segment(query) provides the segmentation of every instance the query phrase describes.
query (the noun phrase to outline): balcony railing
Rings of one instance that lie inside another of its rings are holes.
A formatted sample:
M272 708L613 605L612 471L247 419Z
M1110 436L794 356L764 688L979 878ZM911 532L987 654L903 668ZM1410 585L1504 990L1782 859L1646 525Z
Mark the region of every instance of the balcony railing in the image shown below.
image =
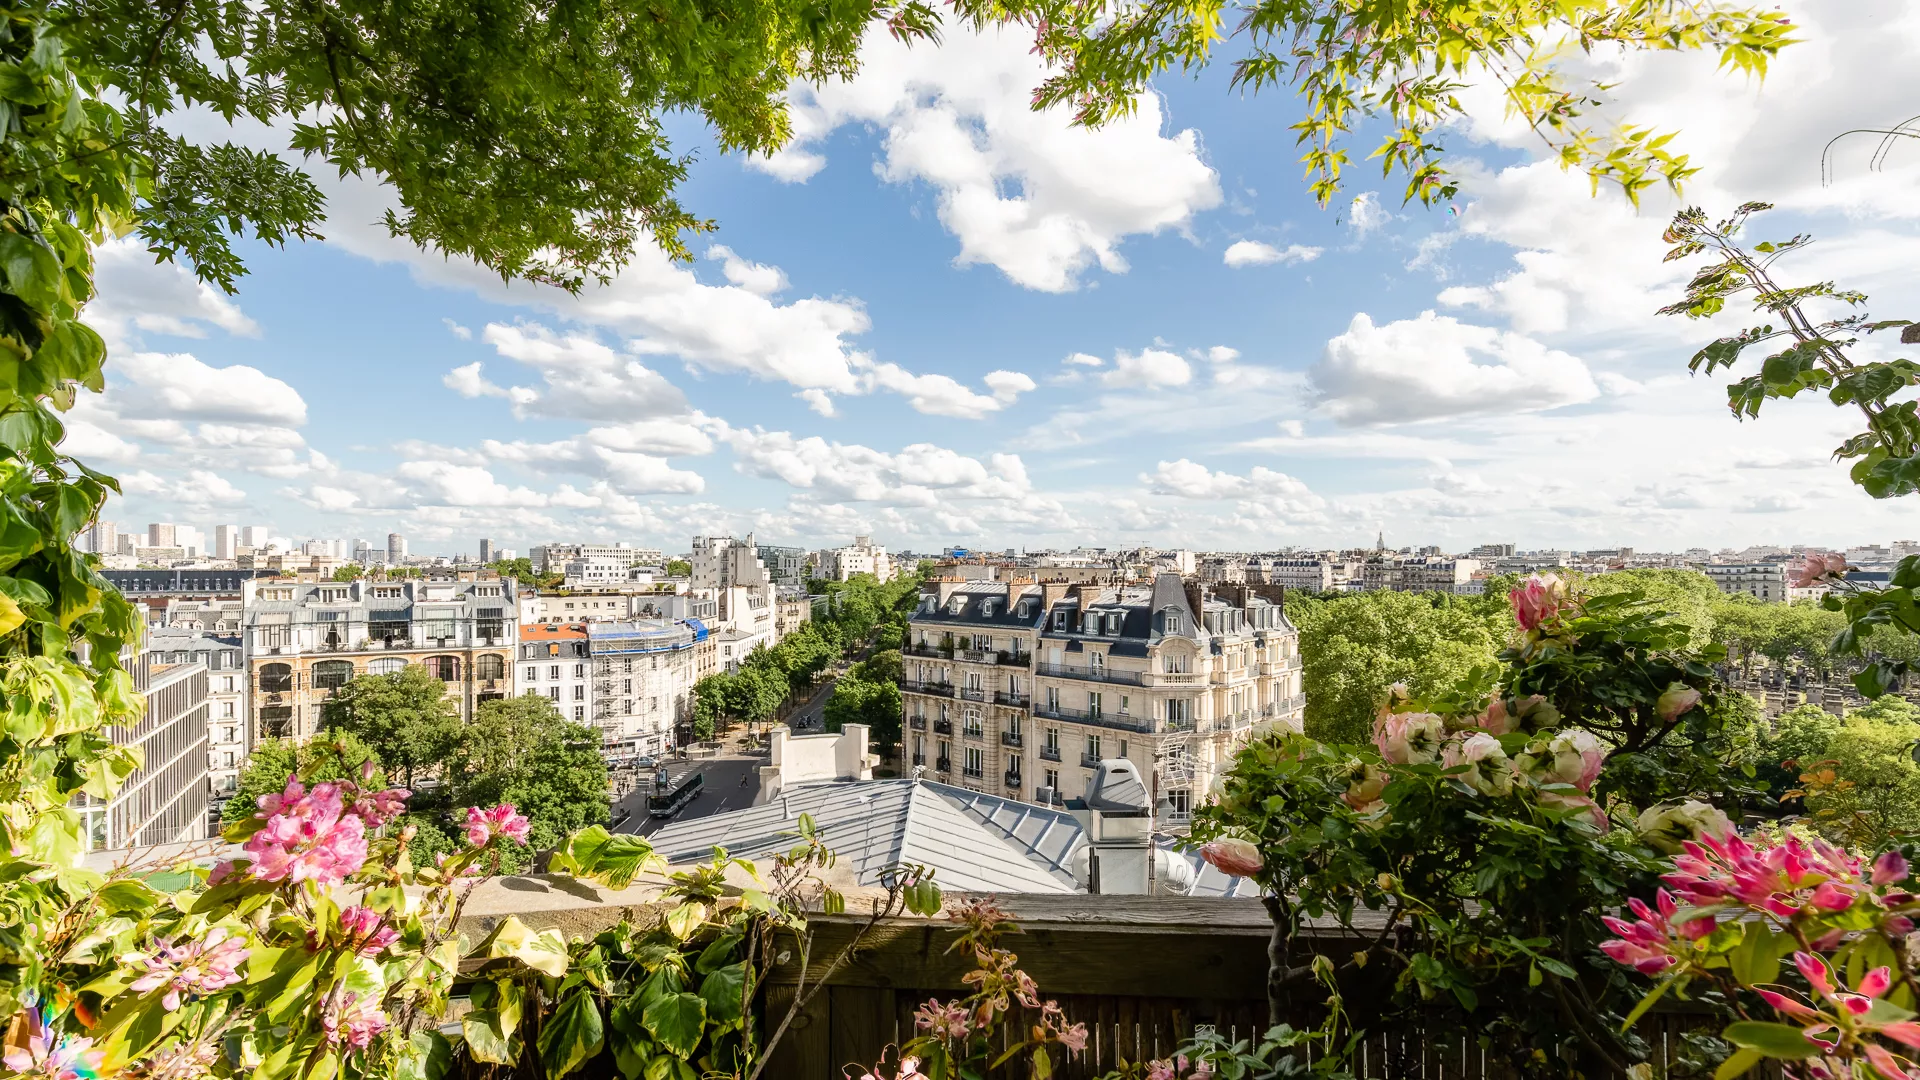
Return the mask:
M1023 746L1023 735L1018 732L1009 731L1001 733L1000 740L1003 746L1014 748L1019 748Z
M961 699L984 702L988 700L988 692L982 688L974 687L962 687L956 692Z
M1016 770L1006 772L1004 778L1006 786L1010 788L1017 789L1023 787L1023 779L1021 773Z
M923 682L911 680L903 680L902 685L904 691L929 695L952 697L954 692L953 684L946 682Z
M910 644L901 649L904 655L932 658L951 658L953 652L952 648L943 649L933 645L921 644Z
M1201 678L1199 674L1188 672L1162 672L1158 673L1147 673L1145 686L1177 686L1198 685Z
M1062 755L1060 749L1056 746L1043 746L1038 750L1039 757L1044 760L1058 762L1062 760Z
M1064 720L1077 723L1105 727L1110 729L1145 733L1154 730L1151 718L1135 717L1127 714L1099 713L1040 704L1033 707L1035 717Z
M1123 685L1146 686L1143 673L1104 668L1094 668L1047 664L1043 663L1037 666L1037 675Z
M925 716L910 716L908 720L909 727L915 730L925 731L927 727L927 720Z
M963 737L970 739L979 740L984 739L984 728L980 726L966 726L963 730Z
M936 771L944 773L951 773L952 770L950 758L942 757L936 760Z
M969 766L963 766L962 775L967 778L978 779L983 777L983 769Z
M951 720L943 719L937 719L933 721L933 729L935 733L951 735L953 729Z
M1083 767L1090 768L1096 767L1102 759L1101 755L1097 755L1083 751L1080 757L1080 763Z
M1031 698L1029 694L1007 691L995 691L993 697L995 703L1004 706L1024 708L1029 706Z
M911 764L916 767L924 767L926 763L926 758L924 753L917 753L912 755L911 760Z

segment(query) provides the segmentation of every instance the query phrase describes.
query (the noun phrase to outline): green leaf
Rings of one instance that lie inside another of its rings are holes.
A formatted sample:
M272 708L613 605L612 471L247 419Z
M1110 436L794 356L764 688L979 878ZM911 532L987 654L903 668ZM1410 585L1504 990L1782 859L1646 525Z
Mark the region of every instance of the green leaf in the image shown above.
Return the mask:
M541 1062L548 1076L557 1079L575 1071L600 1052L604 1042L602 1018L591 991L582 990L566 997L546 1021L537 1041Z
M665 928L677 939L684 940L690 937L704 921L706 912L705 906L697 902L686 902L668 912L663 921Z
M1745 1074L1765 1060L1765 1055L1755 1050L1747 1048L1740 1048L1722 1062L1714 1074L1714 1080L1731 1080Z
M482 945L488 958L513 958L546 975L557 978L565 975L569 962L565 941L557 930L549 929L534 933L514 915L508 915Z
M1664 979L1643 996L1630 1012L1621 1025L1620 1032L1625 1033L1663 997L1674 984L1676 978L1670 977Z
M663 996L646 1007L642 1019L647 1030L671 1053L683 1059L690 1057L700 1042L704 1032L706 1016L706 1001L697 994L681 992Z
M109 914L139 913L143 914L155 910L161 899L160 894L144 883L132 880L119 880L107 884L95 894L95 898Z
M699 993L706 1003L708 1016L716 1023L729 1024L741 1018L747 979L747 969L744 961L718 968L707 974L700 984Z
M1784 1024L1760 1021L1739 1021L1728 1026L1722 1034L1723 1038L1737 1046L1752 1050L1771 1058L1797 1060L1815 1056L1819 1051L1819 1047L1804 1037L1802 1029Z
M46 308L58 301L63 275L57 259L45 244L17 232L0 232L0 272L5 278L5 289L35 308Z
M1742 941L1728 954L1729 964L1735 979L1743 986L1772 983L1778 976L1779 959L1793 948L1792 938L1774 934L1769 924L1761 921L1747 923Z
M518 1031L507 1031L498 1012L487 1009L476 1009L465 1014L461 1019L462 1032L469 1054L474 1060L490 1064L513 1065L518 1059Z
M643 838L628 834L610 834L603 826L595 825L572 834L550 860L549 871L555 873L567 873L594 880L616 889L628 887L637 874L650 869L664 869L665 861L655 854L651 844Z
M743 939L743 935L736 932L729 932L718 937L704 948L696 960L695 971L704 974L726 965L733 959L734 951Z
M437 1029L429 1028L410 1035L406 1048L399 1056L394 1073L394 1080L443 1080L451 1070L454 1051L451 1041Z

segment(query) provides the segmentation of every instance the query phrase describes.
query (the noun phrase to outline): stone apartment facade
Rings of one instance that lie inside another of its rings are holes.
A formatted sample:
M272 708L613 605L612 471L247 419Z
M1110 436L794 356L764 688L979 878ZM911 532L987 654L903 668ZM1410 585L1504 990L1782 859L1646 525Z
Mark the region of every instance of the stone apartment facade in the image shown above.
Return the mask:
M903 652L904 751L908 767L921 766L935 779L975 790L1039 801L1079 795L1101 758L1126 757L1139 767L1172 822L1181 822L1242 741L1269 727L1299 730L1303 707L1297 633L1283 614L1277 587L1228 584L1209 586L1168 573L1145 585L1080 585L948 580L929 582L909 623L909 641Z
M239 634L220 635L194 630L155 627L149 630L146 647L155 662L170 665L197 664L207 669L207 696L208 773L213 817L217 820L220 810L237 789L238 777L251 751L248 699L249 679Z
M520 626L517 692L547 697L562 715L577 723L590 723L594 717L588 623L531 623Z
M444 682L463 720L470 720L480 702L511 695L518 634L516 585L512 580L439 581L405 580L388 582L307 583L247 582L245 648L251 683L252 739L310 736L318 730L327 698L355 675L391 673L418 663Z
M708 629L699 621L639 620L630 622L597 622L586 625L591 676L592 722L602 730L603 743L609 753L658 755L673 749L692 725L692 688L702 675L711 673L712 655Z

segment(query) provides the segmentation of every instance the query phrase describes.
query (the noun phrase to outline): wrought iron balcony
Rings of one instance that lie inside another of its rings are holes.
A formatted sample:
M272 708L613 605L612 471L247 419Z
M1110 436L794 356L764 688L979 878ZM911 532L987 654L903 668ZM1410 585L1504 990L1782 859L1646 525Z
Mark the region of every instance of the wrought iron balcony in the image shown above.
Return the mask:
M1000 740L1003 746L1015 748L1019 748L1023 746L1023 736L1021 732L1008 731L1001 733Z

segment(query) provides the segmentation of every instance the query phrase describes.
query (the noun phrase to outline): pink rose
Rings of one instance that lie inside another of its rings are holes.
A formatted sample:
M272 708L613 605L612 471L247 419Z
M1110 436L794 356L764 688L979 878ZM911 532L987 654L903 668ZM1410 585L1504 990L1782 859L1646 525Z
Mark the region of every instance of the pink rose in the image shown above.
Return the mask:
M1810 588L1825 580L1840 578L1848 568L1844 554L1814 552L1808 554L1804 560L1795 565L1790 584L1796 588Z
M1515 730L1518 718L1508 713L1504 699L1496 695L1490 702L1487 708L1473 719L1473 726L1494 735L1508 734Z
M1674 682L1660 695L1656 702L1656 714L1663 722L1672 722L1698 704L1702 696L1700 692L1679 682Z
M1510 591L1509 598L1517 624L1525 631L1531 633L1558 616L1565 606L1567 595L1565 583L1555 574L1537 575L1530 576Z
M1362 813L1370 813L1383 807L1381 796L1389 781L1388 773L1373 764L1365 764L1355 770L1347 790L1341 797L1351 808Z
M1223 837L1208 842L1199 849L1203 860L1223 872L1232 876L1251 877L1263 868L1264 863L1259 849L1251 842L1241 838Z
M1498 739L1482 731L1462 740L1449 742L1442 752L1442 764L1450 769L1467 766L1466 771L1455 777L1483 795L1507 795L1512 789L1513 767Z
M1384 760L1396 764L1426 764L1437 759L1445 732L1443 718L1430 713L1386 713L1375 724L1374 741Z
M1539 795L1539 801L1543 805L1559 809L1580 809L1583 813L1573 815L1567 820L1582 820L1602 833L1608 832L1611 828L1611 823L1604 811L1592 798L1584 795L1573 795L1555 792L1544 792Z

